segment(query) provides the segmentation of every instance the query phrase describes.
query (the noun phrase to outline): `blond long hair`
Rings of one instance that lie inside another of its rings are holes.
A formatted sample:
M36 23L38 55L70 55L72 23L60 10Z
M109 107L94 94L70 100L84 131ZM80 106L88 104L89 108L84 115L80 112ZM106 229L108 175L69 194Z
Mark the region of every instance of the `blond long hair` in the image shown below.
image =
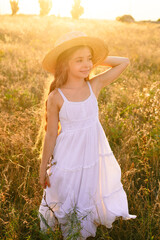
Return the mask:
M49 89L48 96L55 88L59 88L60 87L67 82L68 72L68 62L72 54L77 50L82 47L84 47L87 45L83 45L79 46L76 46L69 49L65 51L61 54L60 55L57 60L55 70L54 76L54 80L51 83ZM45 103L45 108L46 106L45 113L45 117L46 123L44 129L45 127L45 131L47 131L47 105L48 97ZM59 135L61 128L60 122L58 122L58 135ZM93 58L93 51L91 47L90 46L86 46L89 47L91 52ZM89 80L89 75L87 78L84 78L86 82L87 81Z

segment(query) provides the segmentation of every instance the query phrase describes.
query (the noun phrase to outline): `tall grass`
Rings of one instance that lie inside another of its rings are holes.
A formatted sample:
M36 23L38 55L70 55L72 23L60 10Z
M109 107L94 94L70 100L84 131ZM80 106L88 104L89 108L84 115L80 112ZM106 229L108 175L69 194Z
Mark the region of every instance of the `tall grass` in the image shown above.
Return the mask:
M98 226L95 239L132 240L155 240L160 239L159 231L160 221L159 217L160 211L159 197L160 193L159 146L160 129L159 118L159 110L160 88L159 84L160 58L159 40L160 36L160 24L146 23L141 24L135 23L130 24L113 21L91 20L78 20L62 19L52 16L42 18L38 17L8 16L0 16L0 80L1 92L0 105L1 109L0 116L0 144L1 160L0 164L1 170L0 193L1 197L0 232L1 239L53 239L51 233L42 233L39 229L39 221L37 214L43 191L39 184L38 174L42 147L41 146L44 134L44 125L40 122L44 119L45 99L47 97L49 85L53 77L41 69L41 61L46 52L52 48L57 37L73 28L104 39L109 46L109 55L129 57L131 63L119 78L109 85L101 90L98 100L100 119L114 154L122 169L122 180L128 199L130 212L137 215L136 220L126 221L118 220L114 222L112 229L108 229L104 226ZM105 67L100 66L93 70L93 75L105 70ZM57 231L57 239L62 239L61 233Z

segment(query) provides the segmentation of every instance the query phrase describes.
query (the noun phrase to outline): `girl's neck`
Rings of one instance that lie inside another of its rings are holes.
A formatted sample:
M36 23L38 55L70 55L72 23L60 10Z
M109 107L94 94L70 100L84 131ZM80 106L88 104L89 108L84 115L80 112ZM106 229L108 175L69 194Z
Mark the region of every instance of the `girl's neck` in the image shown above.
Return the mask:
M74 82L73 84L73 82L68 84L68 83L62 86L64 89L80 89L85 87L86 85L86 80L85 80L78 82Z

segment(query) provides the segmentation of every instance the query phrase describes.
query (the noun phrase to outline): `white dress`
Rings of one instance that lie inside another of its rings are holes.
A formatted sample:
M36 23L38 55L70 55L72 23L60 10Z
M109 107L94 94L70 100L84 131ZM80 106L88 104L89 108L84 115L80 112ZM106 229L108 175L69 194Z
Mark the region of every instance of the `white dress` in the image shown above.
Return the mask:
M136 218L136 215L130 215L128 211L128 204L127 197L121 182L121 169L111 149L99 119L99 114L98 103L89 81L87 81L90 91L90 95L86 100L79 102L68 101L59 87L58 90L64 100L62 107L59 113L59 117L61 125L61 132L57 137L53 153L53 158L51 163L55 163L47 170L49 175L51 173L50 179L51 187L47 187L44 189L43 196L39 211L47 221L49 226L53 227L55 223L55 215L61 225L61 228L64 239L67 237L68 231L64 224L68 221L66 217L76 205L76 210L81 223L81 231L82 237L79 239L85 239L90 236L96 237L96 229L99 224L105 225L107 228L111 228L114 221L121 216L125 220L133 218ZM40 227L42 231L46 229L44 222L40 219ZM49 205L52 209L52 212L48 207Z

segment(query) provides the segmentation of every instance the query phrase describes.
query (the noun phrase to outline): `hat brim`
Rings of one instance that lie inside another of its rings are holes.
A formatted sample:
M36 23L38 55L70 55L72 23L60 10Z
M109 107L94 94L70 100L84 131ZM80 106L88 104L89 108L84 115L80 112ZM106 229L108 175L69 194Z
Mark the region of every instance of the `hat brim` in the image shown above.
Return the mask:
M80 45L86 45L90 46L93 50L94 54L93 59L92 59L94 67L104 60L107 56L109 52L108 47L105 42L98 38L94 37L83 36L81 37L75 38L68 41L63 42L63 43L49 51L44 58L42 62L42 65L43 69L53 74L55 73L55 68L57 59L60 54L66 50L72 47Z

